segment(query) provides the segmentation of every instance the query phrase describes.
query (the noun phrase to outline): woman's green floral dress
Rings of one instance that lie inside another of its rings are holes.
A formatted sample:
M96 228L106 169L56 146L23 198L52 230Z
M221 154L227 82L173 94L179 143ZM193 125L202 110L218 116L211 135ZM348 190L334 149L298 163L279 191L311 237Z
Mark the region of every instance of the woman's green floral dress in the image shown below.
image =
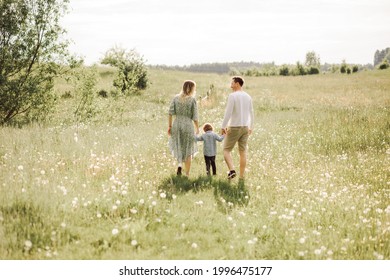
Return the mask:
M189 156L194 155L197 151L197 147L195 139L195 133L193 121L198 121L198 115L197 104L195 98L191 96L184 96L180 94L174 97L170 105L169 112L170 115L175 116L172 126L171 131L171 136L169 139L169 147L172 153L179 163L184 162Z

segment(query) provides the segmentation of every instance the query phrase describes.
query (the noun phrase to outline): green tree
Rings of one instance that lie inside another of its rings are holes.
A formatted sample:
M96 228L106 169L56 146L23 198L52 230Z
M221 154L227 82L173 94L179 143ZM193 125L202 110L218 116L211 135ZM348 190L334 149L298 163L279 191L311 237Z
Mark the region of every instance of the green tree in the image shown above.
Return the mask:
M310 68L311 67L315 67L319 69L320 69L320 57L313 51L309 52L307 52L306 55L305 66Z
M347 70L348 66L345 60L343 60L341 65L340 68L340 73L347 73Z
M296 75L306 75L307 73L307 71L303 65L299 62L297 62L295 68L293 70L293 74Z
M60 26L59 21L66 11L69 0L1 0L0 5L0 125L8 124L18 116L28 121L45 118L53 106L54 98L53 90L54 78L60 73L61 65L68 61L67 41L60 41L62 34L66 31Z
M288 65L282 65L279 69L279 75L284 76L288 76L289 74L289 69Z
M383 70L389 68L389 61L388 63L387 59L383 60L383 61L378 67L378 69Z
M148 75L146 66L143 58L133 49L129 51L119 47L114 47L107 51L104 57L101 61L102 64L109 65L117 68L118 70L117 78L114 81L114 86L119 90L125 95L133 94L139 91L147 88L148 84Z
M85 122L94 117L99 111L95 103L95 98L97 97L96 90L96 86L98 79L98 73L96 67L87 68L83 67L79 67L73 74L73 79L75 90L75 95L77 106L74 113L77 123Z

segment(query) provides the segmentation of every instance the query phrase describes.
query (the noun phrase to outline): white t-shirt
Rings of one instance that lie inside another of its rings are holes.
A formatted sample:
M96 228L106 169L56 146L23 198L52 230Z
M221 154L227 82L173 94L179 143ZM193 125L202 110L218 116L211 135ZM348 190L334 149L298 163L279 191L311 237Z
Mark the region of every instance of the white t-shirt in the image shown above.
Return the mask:
M248 126L250 130L253 129L254 115L253 108L252 99L250 95L243 91L236 91L230 94L229 94L226 108L224 118L222 125L222 128L225 128L229 126L232 127Z

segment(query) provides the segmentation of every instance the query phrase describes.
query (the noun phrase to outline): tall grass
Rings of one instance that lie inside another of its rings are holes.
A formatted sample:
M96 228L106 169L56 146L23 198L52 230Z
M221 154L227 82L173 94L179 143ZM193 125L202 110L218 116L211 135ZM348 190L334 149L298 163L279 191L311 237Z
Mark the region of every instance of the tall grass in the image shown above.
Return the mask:
M389 259L390 202L390 123L390 86L389 71L364 72L353 75L322 75L306 77L247 77L245 88L253 96L256 113L256 127L249 141L247 176L245 182L228 182L220 145L217 157L217 177L206 177L203 158L200 154L194 157L190 178L175 176L176 163L167 149L167 112L170 100L179 90L185 78L197 81L197 97L199 101L200 123L212 122L218 132L223 116L230 78L224 75L152 70L150 88L141 95L128 98L96 98L98 114L81 124L72 114L76 102L74 98L60 99L56 112L45 125L32 125L21 129L2 127L0 133L0 259ZM113 75L108 69L102 69L98 89L110 90ZM56 87L59 95L74 89L59 81ZM212 84L215 89L207 102L200 102ZM234 161L238 164L238 154L233 152Z

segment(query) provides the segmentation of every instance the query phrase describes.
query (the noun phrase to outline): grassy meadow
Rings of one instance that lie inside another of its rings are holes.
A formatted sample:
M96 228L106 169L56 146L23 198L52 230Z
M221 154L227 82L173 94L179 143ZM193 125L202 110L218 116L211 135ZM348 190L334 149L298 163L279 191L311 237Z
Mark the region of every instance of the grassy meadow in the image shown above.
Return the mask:
M217 177L206 178L201 144L193 162L190 177L176 178L176 161L169 154L167 130L169 103L186 78L196 80L200 124L211 122L219 133L230 83L230 76L158 70L149 71L151 84L142 94L131 97L96 97L94 101L96 114L86 122L77 122L73 113L77 104L73 88L60 79L55 87L59 98L54 112L46 123L18 128L0 127L0 259L235 259L332 259L365 260L390 259L390 70L367 71L349 75L333 74L292 77L247 77L244 89L253 96L255 112L255 128L249 140L248 162L245 184L238 184L237 178L230 184L225 180L227 169L222 157L222 145L218 146ZM100 68L96 90L110 91L113 77L112 69ZM209 100L201 100L211 87ZM238 165L238 152L233 152L234 161Z

